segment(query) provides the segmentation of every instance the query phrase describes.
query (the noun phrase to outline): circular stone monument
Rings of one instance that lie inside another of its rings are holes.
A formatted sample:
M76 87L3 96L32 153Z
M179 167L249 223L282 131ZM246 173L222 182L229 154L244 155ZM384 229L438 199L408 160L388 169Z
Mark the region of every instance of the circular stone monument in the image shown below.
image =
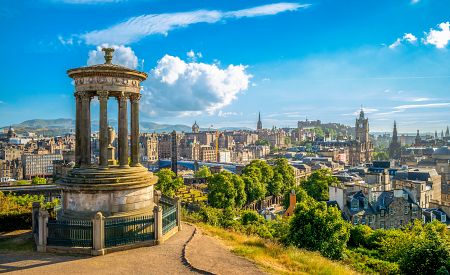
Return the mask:
M62 187L62 208L58 215L59 219L91 219L99 210L106 217L127 217L147 215L151 215L154 207L153 192L153 186L158 178L139 164L139 117L140 83L147 79L147 74L118 65L112 64L113 49L105 47L105 63L103 64L72 69L67 71L68 76L74 79L76 104L76 137L75 154L76 164L74 169L56 183ZM100 104L99 129L99 164L94 166L91 161L91 127L90 104L93 97L98 97ZM108 98L116 98L118 103L118 164L114 158L114 148L111 148L111 130L108 125L107 108ZM127 110L129 100L131 106L130 147L128 137L128 114Z

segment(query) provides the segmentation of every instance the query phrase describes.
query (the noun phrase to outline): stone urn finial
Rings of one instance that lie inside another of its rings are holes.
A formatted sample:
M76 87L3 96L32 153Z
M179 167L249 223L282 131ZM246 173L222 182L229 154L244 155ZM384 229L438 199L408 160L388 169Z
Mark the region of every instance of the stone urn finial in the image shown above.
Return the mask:
M105 64L112 64L112 61L114 49L112 48L102 48L102 51L106 52L105 53L104 57L105 59Z

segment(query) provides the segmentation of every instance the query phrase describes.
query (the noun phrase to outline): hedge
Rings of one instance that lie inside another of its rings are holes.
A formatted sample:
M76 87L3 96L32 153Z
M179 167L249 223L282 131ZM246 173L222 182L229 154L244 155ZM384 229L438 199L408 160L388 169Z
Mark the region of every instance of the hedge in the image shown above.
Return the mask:
M32 227L32 216L31 212L27 212L25 213L6 213L0 214L0 232L13 231L13 230L24 229L31 229Z

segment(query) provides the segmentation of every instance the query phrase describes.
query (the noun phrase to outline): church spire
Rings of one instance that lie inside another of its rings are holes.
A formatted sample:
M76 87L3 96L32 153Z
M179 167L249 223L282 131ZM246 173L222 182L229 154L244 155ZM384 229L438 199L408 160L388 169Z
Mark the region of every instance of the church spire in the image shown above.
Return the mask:
M259 111L258 115L257 130L262 130L262 125L260 112Z

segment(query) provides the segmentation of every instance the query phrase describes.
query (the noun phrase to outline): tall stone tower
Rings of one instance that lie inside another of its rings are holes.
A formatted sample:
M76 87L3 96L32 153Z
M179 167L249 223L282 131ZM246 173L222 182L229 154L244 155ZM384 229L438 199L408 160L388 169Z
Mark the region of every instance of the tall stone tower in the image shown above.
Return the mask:
M419 130L417 130L417 133L415 139L415 146L421 146L422 141Z
M365 118L363 109L361 109L360 113L359 118L356 119L355 128L355 139L361 142L361 143L365 143L369 141L369 125L368 118Z
M389 155L391 159L399 159L401 154L401 145L398 139L398 135L397 130L396 121L394 121L394 125L393 134L391 142L389 146Z
M262 125L260 113L259 111L257 126L257 130L262 130Z
M104 48L105 56L105 63L91 66L72 69L67 71L68 76L73 79L75 88L76 110L76 121L75 168L57 182L62 188L62 208L58 215L58 219L91 219L97 212L101 212L106 217L129 217L147 215L151 215L154 206L153 193L153 186L158 179L139 163L139 103L141 96L140 92L141 88L140 83L147 78L148 74L111 63L114 49L110 48ZM111 132L108 128L108 102L111 98L117 100L118 108L118 165L110 161ZM98 166L92 162L91 137L91 102L96 96L100 102L99 121L100 128L99 133L100 149ZM131 105L131 134L128 133L128 105Z
M171 134L171 170L176 174L177 174L177 170L178 152L178 138L177 134L175 130L173 130L173 132Z
M199 126L196 122L196 120L192 127L192 133L199 133L199 129L200 130Z
M364 112L362 108L361 109L359 116L356 120L355 125L355 139L349 149L349 155L350 153L349 161L350 159L350 164L355 165L371 162L372 160L373 145L370 139L369 134L369 125L368 118L365 118Z

